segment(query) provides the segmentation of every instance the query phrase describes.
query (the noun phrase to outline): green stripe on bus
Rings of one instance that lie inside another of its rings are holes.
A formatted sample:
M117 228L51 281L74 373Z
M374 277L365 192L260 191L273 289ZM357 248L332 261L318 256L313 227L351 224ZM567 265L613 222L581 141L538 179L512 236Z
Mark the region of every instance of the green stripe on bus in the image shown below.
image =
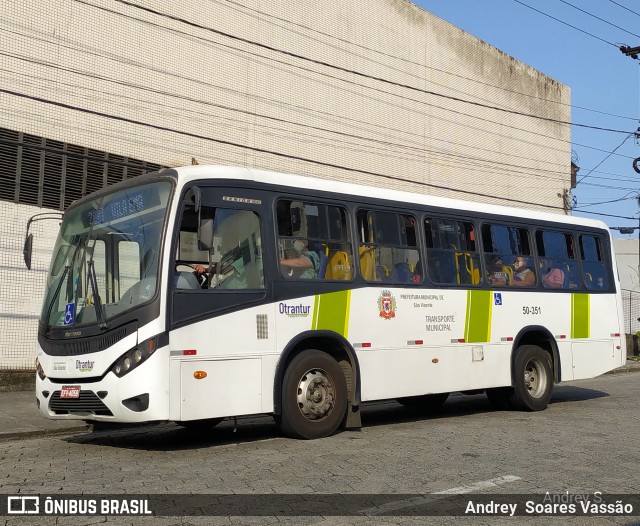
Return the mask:
M348 334L348 327L351 290L346 290L317 296L314 304L313 329L318 330L331 330L347 338Z
M313 311L312 328L313 329L315 329L317 325L318 311L320 295L315 295Z
M491 335L492 299L492 291L482 290L469 290L467 294L467 305L465 325L465 342L471 343L482 342L489 342Z
M590 326L590 305L589 294L577 294L575 293L571 295L571 338L589 338Z

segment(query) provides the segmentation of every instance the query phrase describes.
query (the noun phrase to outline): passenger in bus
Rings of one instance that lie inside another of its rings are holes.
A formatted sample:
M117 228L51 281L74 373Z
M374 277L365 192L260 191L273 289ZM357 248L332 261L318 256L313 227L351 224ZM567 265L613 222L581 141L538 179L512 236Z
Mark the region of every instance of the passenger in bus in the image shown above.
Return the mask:
M565 278L565 274L562 269L552 266L552 261L548 259L542 259L541 278L544 288L561 288L564 286Z
M517 256L514 261L513 267L514 271L513 276L513 286L534 286L536 282L535 272L530 267L528 258L521 256Z
M498 257L494 257L490 264L487 273L487 280L489 284L499 286L508 284L508 275L504 269L504 265L503 261L501 257L497 256Z
M300 240L294 240L292 244L293 252L290 256L280 259L281 271L286 278L307 279L312 279L317 278L320 265L320 258L316 252L308 250L306 241Z

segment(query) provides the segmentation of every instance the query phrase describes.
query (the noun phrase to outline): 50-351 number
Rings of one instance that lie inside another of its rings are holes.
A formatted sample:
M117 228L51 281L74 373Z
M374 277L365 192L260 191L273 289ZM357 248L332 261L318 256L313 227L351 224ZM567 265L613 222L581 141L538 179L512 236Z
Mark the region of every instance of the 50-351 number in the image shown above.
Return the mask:
M540 315L541 313L541 307L539 306L524 306L523 305L522 310L523 315Z

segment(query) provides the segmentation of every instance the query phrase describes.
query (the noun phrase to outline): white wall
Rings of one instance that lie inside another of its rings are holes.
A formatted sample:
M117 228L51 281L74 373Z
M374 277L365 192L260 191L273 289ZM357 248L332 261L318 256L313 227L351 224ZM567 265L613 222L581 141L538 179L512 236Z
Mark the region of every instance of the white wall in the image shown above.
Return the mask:
M570 126L485 107L535 114L559 121L570 121L570 89L405 0L246 0L241 4L203 0L137 0L137 4L159 11L167 17L108 0L91 0L90 5L64 0L3 0L0 21L0 84L17 93L0 95L0 127L163 165L215 163L248 166L480 201L513 204L563 213L561 193L570 186ZM34 333L44 274L20 271L24 220L35 210L4 202L1 209L0 227L13 232L3 240L5 273L2 279L0 368L33 366ZM172 16L197 24L200 28L167 18ZM50 259L43 244L42 260Z

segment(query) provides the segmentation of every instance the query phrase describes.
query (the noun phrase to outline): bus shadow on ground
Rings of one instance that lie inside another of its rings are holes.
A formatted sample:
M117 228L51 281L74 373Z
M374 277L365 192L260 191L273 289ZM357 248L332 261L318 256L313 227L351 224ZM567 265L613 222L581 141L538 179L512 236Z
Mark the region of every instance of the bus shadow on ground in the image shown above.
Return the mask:
M65 438L67 442L81 444L153 451L167 451L212 448L279 438L286 440L279 431L271 416L259 415L248 417L239 417L236 424L233 419L227 419L216 427L200 430L184 428L174 423L161 423L131 426L96 427L92 432ZM453 418L476 414L501 412L492 406L485 394L466 395L459 393L453 393L441 408L429 411L404 406L394 400L388 400L363 404L362 411L362 423L364 428L411 422ZM559 385L554 388L551 404L559 404L591 400L610 396L606 392L582 387Z
M559 385L554 387L552 398L550 403L553 404L557 403L574 402L595 399L609 396L609 393L593 389L567 385Z
M81 444L153 451L171 451L219 447L272 439L282 437L272 418L268 416L257 416L238 418L237 427L232 419L228 419L215 427L204 429L197 429L185 428L172 422L146 425L96 428L91 432L66 438L67 442Z

